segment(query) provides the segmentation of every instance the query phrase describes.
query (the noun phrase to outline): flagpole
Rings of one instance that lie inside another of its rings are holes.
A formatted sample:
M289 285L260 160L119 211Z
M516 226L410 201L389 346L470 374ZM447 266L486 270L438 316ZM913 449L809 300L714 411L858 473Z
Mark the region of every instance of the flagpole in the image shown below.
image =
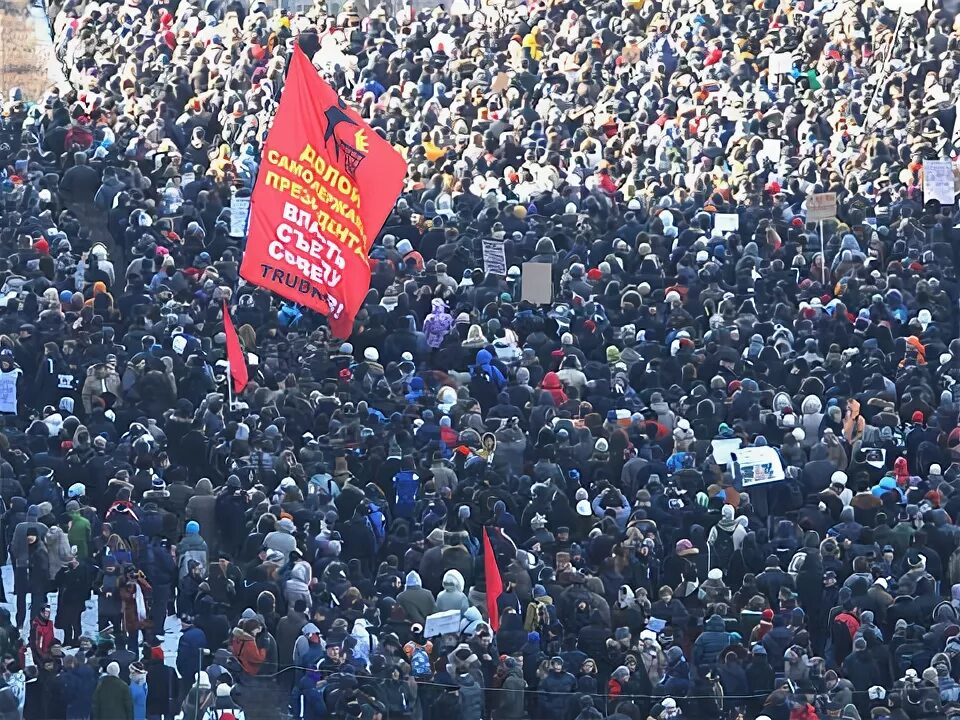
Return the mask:
M232 379L229 360L227 360L226 377L228 400L228 413L232 413L234 406L232 387L233 382Z
M823 224L822 218L819 222L819 229L821 252L821 266L822 284L826 285L826 263L825 246Z

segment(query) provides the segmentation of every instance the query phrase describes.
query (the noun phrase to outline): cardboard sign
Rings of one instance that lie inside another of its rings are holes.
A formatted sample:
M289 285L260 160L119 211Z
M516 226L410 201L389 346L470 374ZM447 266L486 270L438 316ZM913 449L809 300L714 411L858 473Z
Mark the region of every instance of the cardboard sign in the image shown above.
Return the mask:
M495 77L491 85L491 90L495 92L502 93L507 90L510 85L510 76L505 72L500 72Z
M943 205L954 205L956 191L952 160L925 160L923 164L923 183L924 203L934 200Z
M827 193L817 193L810 196L806 201L807 211L806 218L807 222L817 222L834 218L837 216L837 198L836 193L831 192Z
M739 215L736 213L717 213L714 217L714 228L722 232L736 232L739 228Z
M424 625L423 636L427 638L450 633L459 634L460 630L461 611L454 609L452 610L438 612L427 616Z
M504 243L501 241L489 239L482 240L484 271L488 274L493 274L505 276L507 271Z
M230 227L229 233L231 237L237 238L246 237L249 220L249 212L251 200L250 195L242 196L235 194L231 200L230 208L231 212Z
M785 473L779 456L773 447L757 447L743 448L731 454L731 461L739 467L741 478L742 487L746 489L751 486L785 480Z
M793 66L793 61L792 54L788 52L773 53L769 57L769 74L773 76L777 76L785 74L790 74Z
M711 441L711 452L717 465L726 465L730 463L731 459L731 454L738 452L742 443L740 438L734 438L730 439L718 438Z
M521 299L537 305L548 304L552 301L552 265L547 263L524 262L522 268L522 295Z

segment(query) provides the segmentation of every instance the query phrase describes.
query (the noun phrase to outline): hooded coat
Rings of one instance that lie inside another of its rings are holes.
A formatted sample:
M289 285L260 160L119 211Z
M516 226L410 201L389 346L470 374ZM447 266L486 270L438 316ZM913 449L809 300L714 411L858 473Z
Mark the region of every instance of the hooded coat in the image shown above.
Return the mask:
M718 615L714 614L705 623L704 630L694 643L693 656L693 662L701 673L705 673L709 669L715 667L719 660L719 655L730 643L730 633L726 631L723 618Z
M200 525L200 533L208 542L208 546L218 537L216 515L216 498L213 493L212 482L207 478L202 478L196 483L195 494L188 500L186 508L186 520L196 520Z
M463 576L456 570L448 570L444 575L442 580L443 590L437 595L436 604L437 611L458 610L462 613L466 611L470 606L469 602L464 592L464 583Z
M412 571L406 575L406 588L397 595L396 601L404 610L408 619L414 623L424 624L427 616L437 611L437 603L433 595L427 590L423 588L419 573Z

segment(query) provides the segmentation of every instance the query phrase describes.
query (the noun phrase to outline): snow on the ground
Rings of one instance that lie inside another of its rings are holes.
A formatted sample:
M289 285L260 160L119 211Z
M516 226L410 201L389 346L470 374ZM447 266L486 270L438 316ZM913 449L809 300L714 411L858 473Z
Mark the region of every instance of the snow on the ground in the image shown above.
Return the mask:
M162 642L166 663L171 666L175 666L176 653L180 634L180 620L175 616L167 616L165 624L165 635ZM81 617L83 633L94 640L98 631L97 598L95 594L87 603L86 608ZM5 592L8 602L3 604L10 612L12 621L16 623L16 598L13 591L13 567L9 564L2 567L2 578ZM47 595L54 617L56 617L57 603L57 593L51 593ZM20 629L25 642L29 636L29 617L26 627ZM55 631L57 638L62 640L63 632L59 629ZM74 652L68 649L68 653Z

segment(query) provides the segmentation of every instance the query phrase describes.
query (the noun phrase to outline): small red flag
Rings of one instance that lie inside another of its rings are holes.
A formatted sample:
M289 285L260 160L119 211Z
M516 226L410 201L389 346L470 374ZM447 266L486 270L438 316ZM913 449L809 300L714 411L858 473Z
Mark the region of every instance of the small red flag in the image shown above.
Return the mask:
M499 631L499 612L497 602L503 591L502 580L489 537L489 530L485 529L484 534L484 564L486 588L486 601L490 625L494 632Z
M229 308L225 300L223 306L223 314L224 330L226 337L226 343L227 359L235 393L241 393L249 381L249 377L244 352L229 312Z

